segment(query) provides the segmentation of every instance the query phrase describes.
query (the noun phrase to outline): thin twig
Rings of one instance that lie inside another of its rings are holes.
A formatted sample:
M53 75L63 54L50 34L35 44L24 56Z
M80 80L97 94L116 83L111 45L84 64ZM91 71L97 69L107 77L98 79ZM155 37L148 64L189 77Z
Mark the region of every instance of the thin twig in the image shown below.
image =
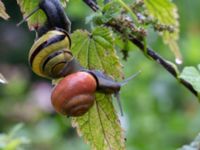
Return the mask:
M99 8L97 4L92 0L83 0L93 11L97 11Z
M163 58L152 49L148 47L145 50L145 47L143 43L132 35L128 35L130 36L128 37L131 42L139 48L142 52L146 54L155 61L159 64L166 70L175 77L175 78L179 80L178 77L177 71L175 69L169 62L170 61L168 61ZM181 79L180 82L182 84L188 89L196 96L198 96L198 94L196 90L194 89L190 83L186 81ZM124 32L120 29L122 29L121 24L118 23L114 21L107 23L107 25L113 28L120 33L122 33Z
M170 64L169 61L168 61L163 58L152 49L148 47L146 49L144 44L132 34L129 34L128 37L129 40L141 50L144 54L148 56L157 63L159 64L173 76L183 85L189 90L196 96L198 97L198 93L193 87L190 83L182 79L178 78L178 75L176 70L173 65ZM125 25L120 22L122 20L114 19L111 21L110 21L104 25L111 27L112 28L118 32L122 34L123 34L124 31L122 30L125 28L131 28L129 27L123 26L121 25ZM87 2L87 5L91 8L95 6L90 6ZM93 9L93 11L97 11L99 9ZM98 5L96 4L95 8L98 8ZM84 2L87 0L83 0Z

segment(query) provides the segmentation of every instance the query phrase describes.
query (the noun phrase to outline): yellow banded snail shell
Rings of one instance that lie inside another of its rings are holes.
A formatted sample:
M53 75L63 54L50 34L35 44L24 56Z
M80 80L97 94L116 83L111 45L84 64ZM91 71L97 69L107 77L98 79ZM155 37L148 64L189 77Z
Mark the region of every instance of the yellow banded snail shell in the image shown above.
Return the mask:
M47 78L58 78L62 76L61 74L62 70L66 67L69 62L73 60L73 56L69 49L70 49L71 40L67 32L60 30L50 30L45 34L35 41L29 53L29 62L31 66L33 71L38 75Z

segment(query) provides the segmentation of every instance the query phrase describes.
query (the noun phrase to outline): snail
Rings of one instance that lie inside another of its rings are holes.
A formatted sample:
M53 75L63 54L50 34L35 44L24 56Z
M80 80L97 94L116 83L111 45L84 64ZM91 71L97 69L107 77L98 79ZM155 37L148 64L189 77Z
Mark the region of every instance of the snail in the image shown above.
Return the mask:
M117 82L110 77L104 74L103 72L95 70L89 70L82 67L74 57L70 50L71 42L69 34L71 25L69 20L65 14L59 0L42 0L37 8L21 22L18 24L20 24L34 13L39 9L42 9L47 16L47 20L45 24L37 29L36 28L37 35L36 40L33 45L29 53L29 62L32 69L36 74L42 77L52 79L56 79L63 78L55 87L52 92L51 99L52 104L56 111L64 115L71 116L79 116L83 115L93 106L95 99L95 93L100 92L106 94L115 94L122 115L122 110L120 102L119 95L120 88L124 85L130 80L134 78L138 73L133 75L129 78L121 82Z
M53 79L63 77L70 73L72 73L80 69L81 66L78 63L74 58L70 50L71 40L69 35L71 24L67 16L65 15L63 7L61 5L59 0L42 0L39 5L34 11L18 24L19 25L29 17L40 9L46 14L47 20L44 25L36 29L37 36L35 41L29 53L29 63L33 71L38 75L46 78Z
M80 68L80 64L79 66L78 63L74 58L70 50L71 41L69 36L67 32L58 28L54 29L56 30L51 30L46 33L38 39L36 40L31 49L29 53L29 64L30 64L33 71L38 75L43 77L52 79L59 78L65 76L70 73L74 72Z
M64 115L71 116L75 117L84 115L89 109L93 106L95 98L95 92L99 92L107 94L113 94L116 96L118 104L120 108L121 115L123 115L122 107L121 106L119 97L119 93L121 86L125 85L128 81L134 78L139 72L133 75L129 78L121 82L117 82L112 79L101 72L99 71L83 70L75 73L73 73L67 76L62 80L58 83L58 84L54 89L51 95L51 101L53 106L57 112Z

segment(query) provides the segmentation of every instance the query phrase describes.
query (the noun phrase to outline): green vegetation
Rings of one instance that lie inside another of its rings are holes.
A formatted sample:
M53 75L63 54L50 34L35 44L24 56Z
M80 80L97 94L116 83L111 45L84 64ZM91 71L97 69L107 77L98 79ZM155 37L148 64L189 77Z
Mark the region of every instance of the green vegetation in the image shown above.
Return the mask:
M34 32L30 32L26 24L16 28L16 25L21 19L20 9L15 1L3 1L10 17L10 21L0 20L0 73L2 73L8 82L8 84L0 84L0 134L0 149L13 150L17 147L32 150L88 150L89 146L78 135L76 131L71 125L71 118L64 117L54 112L50 102L50 95L53 87L50 82L37 76L32 72L28 62L28 52L34 40ZM127 150L155 150L159 149L166 150L173 150L181 147L186 144L188 144L197 136L200 131L200 105L198 99L177 81L165 70L157 64L144 56L132 43L121 44L119 39L119 48L130 51L126 61L118 48L117 53L123 66L124 76L128 77L139 70L142 71L140 75L121 89L121 100L124 113L123 117L119 115L126 139L126 146ZM185 72L180 77L195 84L198 82L199 75L198 66L199 62L200 34L200 15L198 12L200 8L200 1L189 1L185 0L181 1L175 0L179 13L180 35L178 42L183 59L183 65L177 66L181 71L184 66L195 66L195 68L186 68ZM67 6L66 11L72 23L72 31L79 29L86 29L90 30L91 24L85 24L85 18L93 12L80 0L75 1L71 0ZM154 33L152 27L148 27L147 43L153 48L162 56L173 62L174 62L174 57L172 53L168 51L169 47L164 44L161 37ZM191 73L196 80L191 80L184 76ZM113 98L113 102L117 111L119 111L115 98ZM195 85L195 89L199 92L199 85ZM23 127L19 127L18 123L23 123ZM193 72L188 71L188 69L192 69ZM14 131L9 131L13 128ZM6 149L4 145L7 145ZM91 18L86 19L91 20Z

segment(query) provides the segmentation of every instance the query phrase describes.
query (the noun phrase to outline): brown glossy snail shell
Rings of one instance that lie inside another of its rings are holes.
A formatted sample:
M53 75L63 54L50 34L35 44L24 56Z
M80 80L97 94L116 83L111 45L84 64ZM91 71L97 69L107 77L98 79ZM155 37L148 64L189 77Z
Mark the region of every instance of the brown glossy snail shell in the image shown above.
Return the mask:
M67 76L62 80L58 83L58 84L54 89L51 96L51 101L56 111L64 115L71 116L80 116L86 113L91 107L94 104L95 94L96 89L97 85L95 78L90 74L86 72L77 72Z

